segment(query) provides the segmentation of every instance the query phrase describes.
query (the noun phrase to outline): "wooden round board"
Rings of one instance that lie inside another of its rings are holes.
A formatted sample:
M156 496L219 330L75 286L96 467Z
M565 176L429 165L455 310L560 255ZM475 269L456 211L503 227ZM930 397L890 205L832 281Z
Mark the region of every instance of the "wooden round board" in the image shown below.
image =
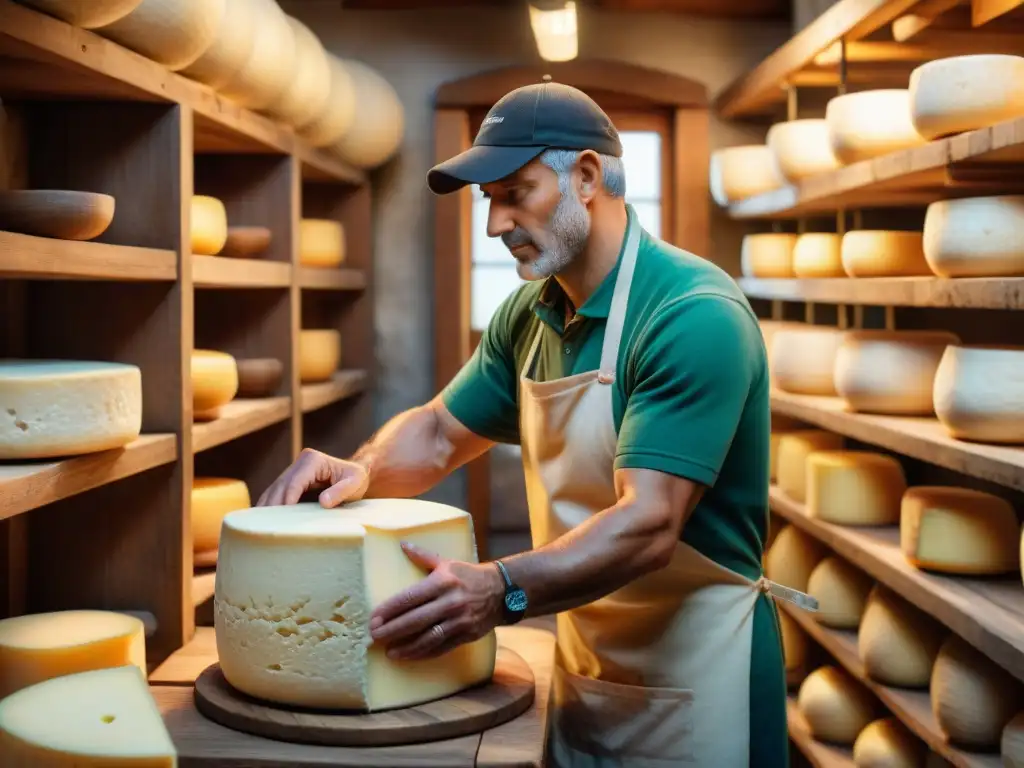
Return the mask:
M379 747L444 740L481 732L513 719L527 710L534 701L535 683L531 668L518 654L506 648L499 648L493 677L489 683L466 690L448 697L408 708L368 713L346 713L295 708L262 701L239 692L227 682L217 662L206 668L195 681L194 698L198 711L211 720L234 730L282 741L330 746Z

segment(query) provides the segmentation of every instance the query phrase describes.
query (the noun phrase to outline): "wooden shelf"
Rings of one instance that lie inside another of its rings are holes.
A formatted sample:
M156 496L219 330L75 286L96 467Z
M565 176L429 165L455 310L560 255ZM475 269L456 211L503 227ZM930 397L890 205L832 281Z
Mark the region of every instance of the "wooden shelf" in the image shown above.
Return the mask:
M87 241L75 241L40 237L0 231L0 276L13 279L46 279L138 281L174 281L177 277L177 258L175 252L168 250L123 246Z
M55 461L0 464L0 520L5 519L162 465L174 462L177 458L177 442L174 434L147 434L120 449L111 450Z
M772 410L860 441L878 446L943 467L1019 490L1024 490L1024 448L967 442L950 437L937 419L927 418L885 416L848 412L840 398L796 395L773 390L771 397Z
M301 390L300 408L303 413L314 411L331 404L363 392L367 385L368 377L365 371L359 370L344 370L338 372L329 382L302 385Z
M193 577L191 589L192 604L197 607L213 597L215 589L216 569L201 569L196 571Z
M193 282L196 287L207 288L288 288L292 280L292 264L267 260L233 258L213 256L193 256Z
M363 290L366 285L366 276L361 270L349 268L327 269L308 267L299 267L299 284L303 289L324 290Z
M900 548L898 526L876 527L848 527L826 523L808 516L804 506L791 500L775 486L770 491L771 510L820 541L919 608L937 619L1015 676L1024 681L1024 589L1019 572L1000 578L986 579L937 575L919 570L906 561Z
M933 714L928 690L894 688L874 682L868 675L859 657L856 632L831 629L819 624L812 615L781 600L778 605L790 615L801 627L809 635L835 658L837 662L873 692L886 708L934 751L941 755L958 768L1001 768L1002 764L999 755L964 752L950 745Z
M220 416L215 420L194 422L192 429L192 445L194 453L198 453L241 437L287 419L291 416L291 403L289 397L275 397L259 399L236 399L222 407Z
M1024 277L1010 278L964 278L950 279L923 277L780 279L740 277L737 282L747 297L772 300L860 305L995 309L1024 309Z
M809 726L799 709L795 697L791 696L787 700L787 722L790 738L814 768L854 768L852 750L816 741L811 734Z

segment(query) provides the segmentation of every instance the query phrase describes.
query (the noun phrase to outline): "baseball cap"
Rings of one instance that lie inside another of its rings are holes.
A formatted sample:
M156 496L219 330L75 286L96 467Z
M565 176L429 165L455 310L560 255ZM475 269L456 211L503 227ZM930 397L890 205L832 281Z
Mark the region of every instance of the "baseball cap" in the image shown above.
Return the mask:
M484 184L496 181L513 173L550 148L577 150L589 149L601 154L622 157L622 147L618 133L608 116L591 98L581 91L565 84L546 82L521 87L510 92L500 99L486 115L471 148L431 169L427 176L428 187L436 194L447 194L470 184Z

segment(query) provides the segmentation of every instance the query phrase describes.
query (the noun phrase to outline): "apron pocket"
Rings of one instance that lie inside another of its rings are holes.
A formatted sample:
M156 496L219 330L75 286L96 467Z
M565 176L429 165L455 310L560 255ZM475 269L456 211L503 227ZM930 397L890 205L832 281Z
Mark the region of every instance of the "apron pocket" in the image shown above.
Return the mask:
M612 758L618 766L671 764L694 761L693 726L694 690L687 689L635 686L601 681L573 674L556 664L553 680L553 736L571 750L599 758Z

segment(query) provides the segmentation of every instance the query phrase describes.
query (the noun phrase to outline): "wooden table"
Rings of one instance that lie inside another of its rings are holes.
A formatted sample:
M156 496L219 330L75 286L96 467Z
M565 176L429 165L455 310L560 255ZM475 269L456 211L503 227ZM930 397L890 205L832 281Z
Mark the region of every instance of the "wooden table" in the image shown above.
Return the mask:
M518 718L481 734L423 744L381 748L343 748L300 745L265 739L225 728L203 717L194 706L192 685L198 674L217 659L213 628L199 627L195 639L154 670L150 677L151 690L177 749L180 768L300 768L304 766L352 766L356 768L393 768L397 766L416 766L421 768L539 768L544 765L544 749L547 733L547 705L553 661L554 637L549 631L529 627L502 627L497 630L499 644L513 650L531 665L536 681L536 696L532 707Z

